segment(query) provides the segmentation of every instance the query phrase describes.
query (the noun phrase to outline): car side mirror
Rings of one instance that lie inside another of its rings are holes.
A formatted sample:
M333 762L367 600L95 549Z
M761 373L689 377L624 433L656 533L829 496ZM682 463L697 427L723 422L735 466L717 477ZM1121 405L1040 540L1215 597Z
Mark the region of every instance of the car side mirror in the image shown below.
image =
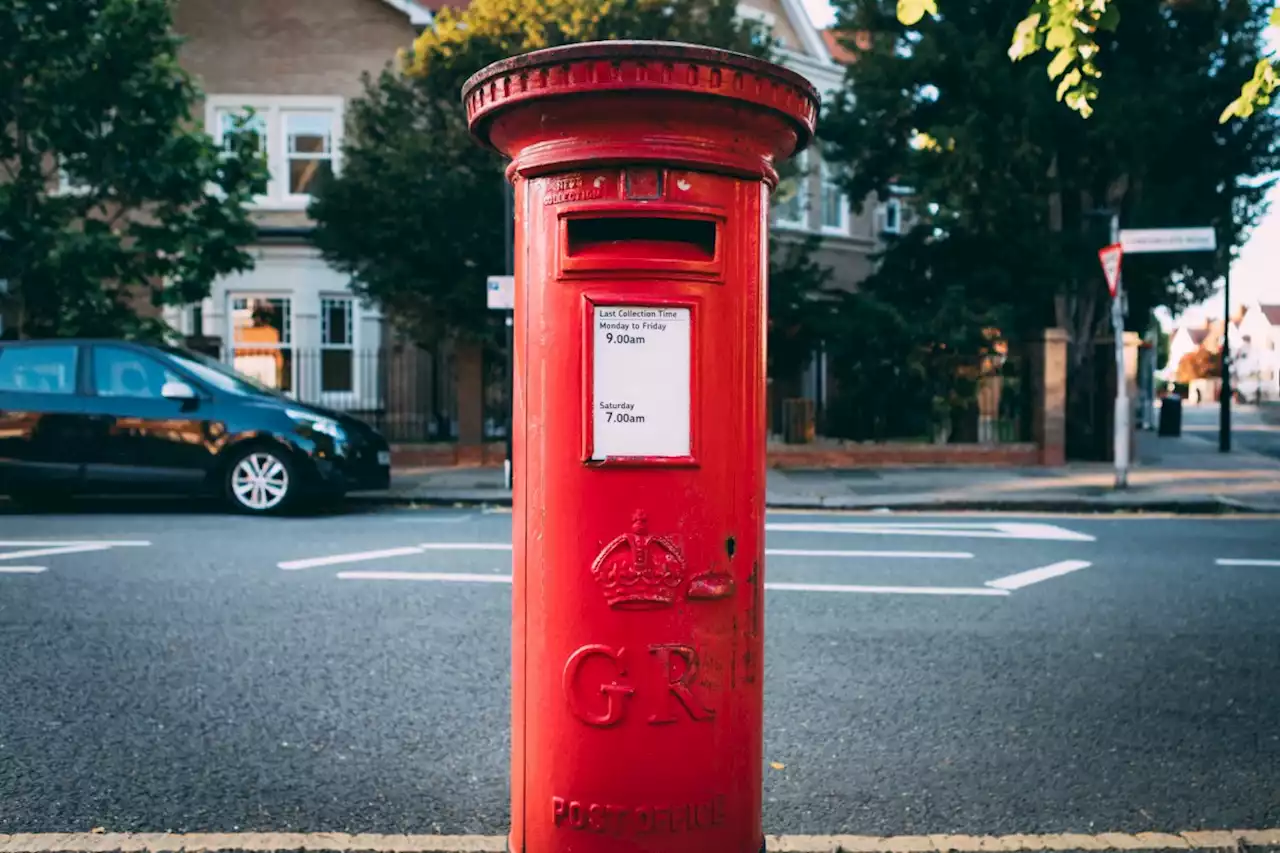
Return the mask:
M161 391L162 398L186 401L191 401L197 399L197 393L191 386L184 382L178 381L169 381L164 384Z

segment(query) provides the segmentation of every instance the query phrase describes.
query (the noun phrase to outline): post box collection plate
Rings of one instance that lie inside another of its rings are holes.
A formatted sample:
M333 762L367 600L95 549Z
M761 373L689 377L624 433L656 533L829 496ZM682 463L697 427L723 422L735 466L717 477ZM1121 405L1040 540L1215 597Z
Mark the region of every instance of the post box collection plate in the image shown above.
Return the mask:
M612 458L686 458L692 455L691 416L691 359L693 332L692 309L685 306L592 304L591 394L592 460L600 461Z
M512 160L506 172L516 188L515 350L512 614L512 853L761 853L765 838L762 825L766 286L768 202L778 177L774 166L812 141L819 105L818 93L801 76L759 59L707 48L665 43L611 42L552 48L496 63L469 80L462 93L473 135Z

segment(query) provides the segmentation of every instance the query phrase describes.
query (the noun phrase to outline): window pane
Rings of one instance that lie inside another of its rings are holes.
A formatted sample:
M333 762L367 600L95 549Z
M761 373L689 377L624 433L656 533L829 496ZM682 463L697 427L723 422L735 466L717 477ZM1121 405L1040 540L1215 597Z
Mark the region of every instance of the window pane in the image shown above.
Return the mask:
M218 124L217 133L219 141L225 150L231 150L228 137L235 129L237 117L247 116L247 110L236 111L228 110L223 110L218 112ZM245 130L257 137L257 146L260 152L266 152L266 133L265 118L260 114L255 114L245 122Z
M318 114L292 113L286 115L286 131L288 139L288 152L293 153L329 155L332 151L332 130L334 115L322 113Z
M99 396L160 399L165 381L177 381L178 377L153 360L137 352L111 347L97 347L94 351L93 367L95 391Z
M349 392L353 390L353 367L354 353L349 349L326 349L321 351L321 392Z
M0 350L0 391L35 393L68 394L74 393L76 382L76 369L78 350L76 346L41 346L37 347L7 347Z
M327 159L290 159L290 194L298 195L311 194L321 181L328 178L332 173L331 161Z
M329 346L350 346L352 342L352 300L345 298L330 298L322 300L322 344Z
M292 391L292 350L285 348L257 348L236 346L233 358L233 369L265 387L283 392Z
M291 342L290 299L281 297L236 297L233 301L234 342L238 345L279 347Z

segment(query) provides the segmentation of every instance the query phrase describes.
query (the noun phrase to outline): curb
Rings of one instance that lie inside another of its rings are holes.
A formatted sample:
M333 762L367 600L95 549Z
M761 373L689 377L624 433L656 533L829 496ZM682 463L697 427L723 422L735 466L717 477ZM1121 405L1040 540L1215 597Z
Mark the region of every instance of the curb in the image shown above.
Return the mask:
M329 853L507 853L507 839L503 836L390 835L330 833L192 833L97 833L0 834L0 853L240 853L271 853L289 851L325 851ZM1233 850L1280 847L1280 829L1256 830L1075 834L980 836L939 834L889 837L846 835L807 836L799 835L766 836L768 853L966 853L970 851L1004 851L1010 853L1029 851L1176 850Z

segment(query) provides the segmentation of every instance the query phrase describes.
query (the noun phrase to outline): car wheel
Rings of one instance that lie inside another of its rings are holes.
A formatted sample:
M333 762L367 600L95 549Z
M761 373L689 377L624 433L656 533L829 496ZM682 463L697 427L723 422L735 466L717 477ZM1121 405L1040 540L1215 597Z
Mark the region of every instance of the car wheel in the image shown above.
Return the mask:
M294 504L298 488L295 469L285 453L277 449L263 446L254 446L239 452L226 467L225 488L227 500L236 511L252 514L263 515L284 512Z

